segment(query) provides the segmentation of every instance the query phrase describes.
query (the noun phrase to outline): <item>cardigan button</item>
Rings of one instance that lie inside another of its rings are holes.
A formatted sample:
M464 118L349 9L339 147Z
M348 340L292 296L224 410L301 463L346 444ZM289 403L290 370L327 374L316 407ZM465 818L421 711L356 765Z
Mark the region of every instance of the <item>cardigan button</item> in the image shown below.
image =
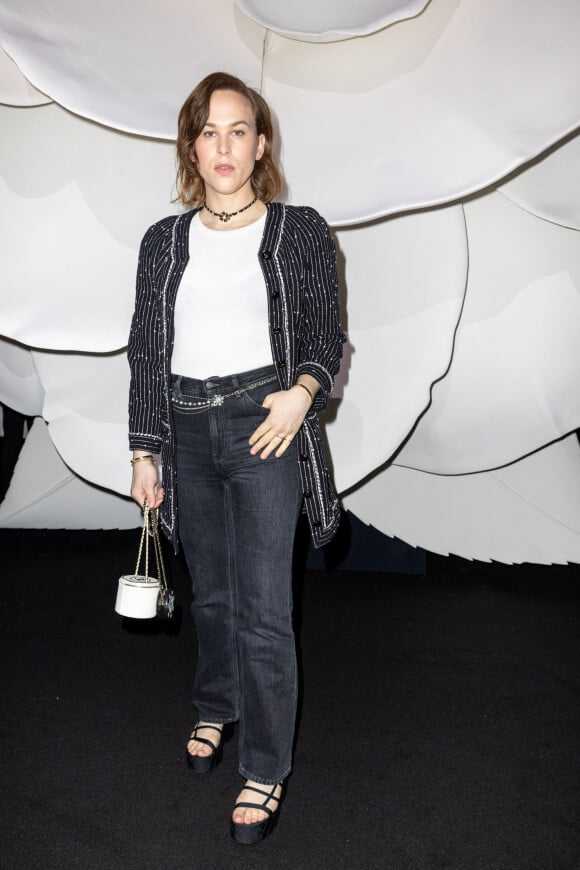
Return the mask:
M285 360L279 360L278 363L277 362L279 368L285 368L286 364Z
M280 334L281 332L281 328L277 326L275 327L273 327L272 332L274 334Z
M271 252L267 250L264 250L262 254L262 258L265 260L267 260L271 259Z
M281 294L277 291L275 291L271 294L271 298L274 299L278 299L280 295Z
M303 494L304 498L310 498L312 497L312 493L310 490L306 490Z
M309 460L309 456L305 453L301 453L299 456L300 461L302 462L306 462Z

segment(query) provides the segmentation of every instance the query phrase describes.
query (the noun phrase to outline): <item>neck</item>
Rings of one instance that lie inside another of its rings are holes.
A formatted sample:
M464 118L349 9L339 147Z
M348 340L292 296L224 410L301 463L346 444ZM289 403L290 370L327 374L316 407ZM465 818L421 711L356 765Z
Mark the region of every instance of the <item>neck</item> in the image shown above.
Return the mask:
M205 204L214 211L230 213L241 209L254 199L255 195L254 191L249 181L239 190L234 193L228 194L222 194L214 190L206 188Z
M232 229L252 223L264 213L266 207L255 195L251 189L248 197L243 199L238 195L234 197L218 197L214 195L207 198L202 207L200 218L206 226L216 229Z

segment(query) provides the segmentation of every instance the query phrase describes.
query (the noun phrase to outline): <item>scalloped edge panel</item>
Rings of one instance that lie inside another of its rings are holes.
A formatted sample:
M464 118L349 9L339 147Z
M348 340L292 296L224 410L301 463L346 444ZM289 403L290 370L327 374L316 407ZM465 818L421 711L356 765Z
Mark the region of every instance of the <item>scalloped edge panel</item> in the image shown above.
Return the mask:
M270 35L264 60L263 92L276 111L282 138L282 158L292 203L311 203L334 225L349 225L419 208L429 207L462 198L499 180L578 127L580 98L580 57L576 37L580 24L580 5L556 0L548 14L522 0L506 4L497 0L473 0L469 3L440 0L430 4L420 16L369 36L337 43L313 45Z
M438 474L458 474L482 471L509 463L580 427L580 234L536 218L496 193L475 200L465 205L470 261L466 300L457 334L453 359L448 375L434 387L432 404L396 460L399 464Z
M79 3L74 0L19 0L18 4L5 0L0 0L0 40L27 79L61 105L81 116L122 131L163 139L172 139L176 136L178 110L188 94L202 77L217 69L232 71L247 82L259 87L265 31L236 9L230 0L166 0L162 3L143 3L136 0L101 0L97 3Z
M355 4L350 0L319 0L315 3L310 0L295 0L291 5L285 0L235 0L237 6L257 24L286 37L308 42L329 42L367 35L400 21L419 15L431 0L360 0Z
M452 477L430 474L394 465L378 474L344 499L344 506L362 520L386 534L443 555L454 554L464 558L518 564L524 562L544 564L580 563L580 447L574 435L503 469L477 474Z
M40 106L51 102L51 98L35 88L31 84L20 71L17 65L0 45L0 104L12 106L25 107Z

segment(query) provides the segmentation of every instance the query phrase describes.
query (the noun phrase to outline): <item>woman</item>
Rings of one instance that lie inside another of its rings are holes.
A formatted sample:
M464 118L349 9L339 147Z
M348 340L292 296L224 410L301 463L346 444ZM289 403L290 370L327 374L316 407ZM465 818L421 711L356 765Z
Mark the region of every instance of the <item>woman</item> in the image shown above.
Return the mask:
M324 459L317 414L325 406L341 358L343 335L339 326L335 250L325 222L313 209L272 202L282 186L274 157L272 125L268 106L259 94L228 73L215 73L205 78L190 95L179 113L178 146L178 198L193 209L153 225L142 240L138 269L136 304L127 351L131 368L130 431L133 471L132 495L140 505L161 506L161 524L176 549L179 536L193 580L193 613L199 648L193 696L199 719L187 744L187 761L196 773L208 773L220 762L226 728L239 721L240 772L246 780L233 811L231 833L239 843L256 843L270 833L278 819L284 781L290 772L296 705L296 660L291 611L291 568L294 534L300 510L304 505L316 547L328 542L338 525L339 507Z

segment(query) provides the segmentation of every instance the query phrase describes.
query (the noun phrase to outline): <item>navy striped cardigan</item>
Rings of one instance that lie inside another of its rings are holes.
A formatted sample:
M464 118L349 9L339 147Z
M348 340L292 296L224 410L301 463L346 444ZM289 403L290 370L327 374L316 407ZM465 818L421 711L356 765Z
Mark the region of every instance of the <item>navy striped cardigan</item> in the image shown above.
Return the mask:
M322 386L298 434L298 457L305 505L314 544L317 548L329 541L336 529L339 519L338 500L325 461L317 413L325 408L340 362L344 338L339 321L335 247L325 222L314 209L271 203L268 207L263 237L258 254L267 287L270 341L280 389L290 389L300 374L311 374ZM196 209L180 215L167 217L150 227L141 243L137 276L136 302L128 345L128 358L131 371L129 406L129 448L160 453L165 494L161 510L162 527L177 552L178 536L174 439L170 392L170 369L174 337L174 313L177 291L189 258L189 227Z

